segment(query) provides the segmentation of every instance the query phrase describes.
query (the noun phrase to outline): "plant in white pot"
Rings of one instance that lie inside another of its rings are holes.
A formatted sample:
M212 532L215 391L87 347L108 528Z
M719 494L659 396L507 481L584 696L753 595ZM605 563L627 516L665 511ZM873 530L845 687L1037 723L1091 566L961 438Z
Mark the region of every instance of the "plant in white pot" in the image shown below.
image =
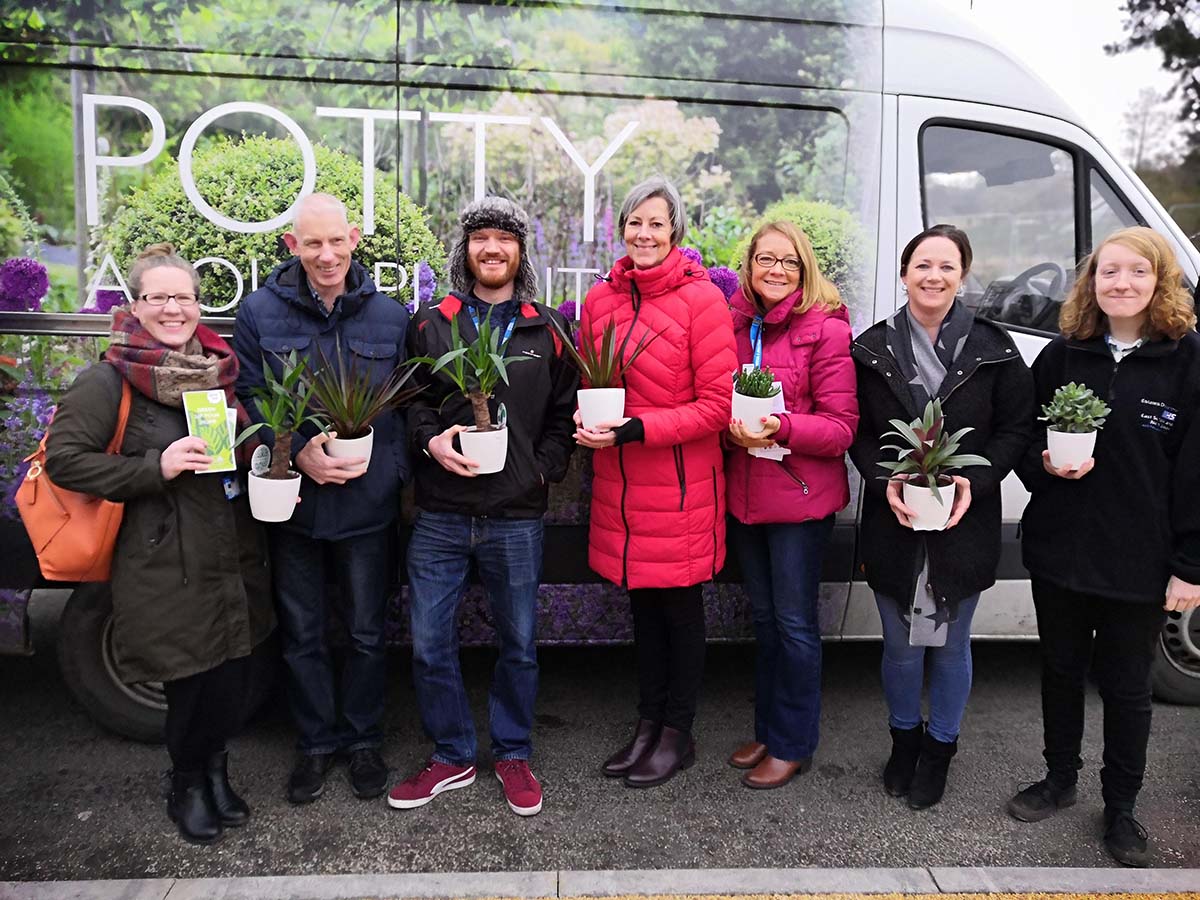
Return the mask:
M969 426L947 435L942 409L939 400L931 400L926 406L922 417L907 423L898 419L888 421L893 429L881 437L900 437L901 444L886 444L880 449L897 451L898 457L895 462L882 461L878 464L892 474L880 477L890 480L903 479L902 495L904 504L916 513L912 521L913 530L943 530L950 516L954 497L953 480L948 473L965 466L990 466L990 462L980 455L958 453L961 439L974 429Z
M1084 384L1071 382L1057 389L1049 404L1043 405L1040 420L1048 422L1047 441L1051 465L1057 469L1068 467L1075 469L1093 455L1098 431L1112 410Z
M497 424L492 422L488 402L499 383L509 384L507 366L532 359L525 356L505 357L506 342L498 329L491 327L490 314L477 324L477 338L469 344L464 342L459 332L457 319L452 320L451 349L432 363L431 374L444 370L462 395L470 401L475 425L458 434L462 455L481 464L474 471L478 474L491 474L503 470L506 461L508 432L502 413Z
M774 406L774 399L781 389L769 368L748 367L733 373L733 383L734 387L731 416L735 420L739 420L752 432L760 431L762 427L761 420L770 415Z
M307 412L314 388L309 380L307 364L294 350L286 356L277 356L281 364L281 376L277 377L264 358L264 383L251 393L262 420L242 431L237 440L238 445L264 426L274 433L274 444L270 454L270 464L262 474L249 473L249 498L252 514L258 520L268 522L288 521L294 511L300 487L301 475L290 469L292 436L305 422L323 427L322 419Z
M345 363L338 338L334 360L330 360L321 352L322 366L311 378L313 410L336 436L327 441L324 449L328 455L339 458L364 458L363 471L369 465L373 442L372 422L385 412L403 404L423 389L406 385L420 364L433 361L425 358L412 358L393 369L382 381L375 383L369 365L362 364L355 355Z
M556 319L550 320L568 354L574 362L586 387L577 391L577 400L583 425L586 429L624 417L625 388L621 386L625 374L636 359L658 335L646 329L630 351L626 353L632 334L632 327L617 347L615 320L610 319L603 328L598 348L592 333L582 334L578 348Z

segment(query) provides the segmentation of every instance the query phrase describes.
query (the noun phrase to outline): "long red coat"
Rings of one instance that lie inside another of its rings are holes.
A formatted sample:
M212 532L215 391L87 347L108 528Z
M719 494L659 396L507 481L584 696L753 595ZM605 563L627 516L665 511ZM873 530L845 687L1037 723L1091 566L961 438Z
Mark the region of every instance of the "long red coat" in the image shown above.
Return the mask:
M633 328L632 345L648 330L658 334L626 374L626 416L641 418L646 439L595 452L588 563L600 575L625 588L685 587L711 579L725 560L725 488L720 433L727 428L731 413L732 373L736 366L734 335L726 301L702 268L674 249L658 267L636 270L627 256L617 262L607 278L589 291L582 313L581 338L598 344L607 321L616 320L618 342Z

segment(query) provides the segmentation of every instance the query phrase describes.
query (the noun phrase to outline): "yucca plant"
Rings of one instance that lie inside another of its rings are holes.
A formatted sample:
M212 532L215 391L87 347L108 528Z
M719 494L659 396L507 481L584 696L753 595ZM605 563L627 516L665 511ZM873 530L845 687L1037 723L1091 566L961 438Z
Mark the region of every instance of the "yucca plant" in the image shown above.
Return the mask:
M553 316L550 323L559 336L564 348L577 367L584 382L591 388L620 388L625 373L641 353L657 338L658 334L647 328L628 354L625 354L632 336L632 326L617 348L616 323L611 317L602 330L599 349L591 332L582 335L578 346Z
M289 477L293 434L304 424L309 423L322 427L324 423L320 417L307 411L314 391L307 363L294 349L286 356L275 354L281 365L281 375L278 379L264 357L263 366L264 384L252 390L252 398L263 420L244 429L235 442L239 444L265 426L275 434L270 465L265 477L272 479L285 479Z
M421 391L421 387L406 386L418 367L433 360L426 358L412 358L399 365L379 384L374 383L369 365L361 365L355 356L346 364L341 352L340 337L335 342L335 358L331 361L321 352L321 367L311 378L313 409L342 440L365 437L373 421L386 411L407 402Z
M884 433L881 438L898 437L902 444L884 444L881 449L897 451L898 456L895 462L882 461L877 463L892 474L880 478L888 479L904 475L911 476L908 483L930 488L938 503L942 503L938 482L952 471L965 466L990 466L990 462L980 455L958 453L961 439L975 429L967 426L951 434L946 434L944 417L939 400L934 399L927 403L922 417L906 423L898 418L888 421L894 430Z
M735 392L744 396L756 398L771 398L778 394L781 388L775 381L775 377L769 368L751 368L749 369L735 371L733 375L734 388Z
M447 375L463 395L470 401L477 431L490 431L493 427L487 402L499 383L509 384L507 369L509 365L533 358L526 356L504 357L507 341L502 340L501 332L491 325L489 309L488 316L478 323L476 339L469 344L463 341L459 331L457 318L451 320L451 349L432 363L431 374L445 369Z
M1078 434L1094 432L1103 427L1104 421L1112 410L1084 384L1078 384L1071 382L1057 389L1050 403L1042 406L1043 415L1038 418L1049 423L1048 427L1054 431Z

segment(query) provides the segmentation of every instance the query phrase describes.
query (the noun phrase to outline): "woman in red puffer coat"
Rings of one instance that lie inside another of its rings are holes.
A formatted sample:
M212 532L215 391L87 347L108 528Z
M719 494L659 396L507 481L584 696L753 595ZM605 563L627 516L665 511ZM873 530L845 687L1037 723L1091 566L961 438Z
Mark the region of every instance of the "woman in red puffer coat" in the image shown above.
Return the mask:
M720 435L730 422L731 374L736 364L732 326L724 296L710 281L704 268L684 257L678 248L686 229L682 200L672 183L658 176L635 186L623 203L619 219L628 254L588 293L581 320L581 339L599 345L605 324L615 322L618 341L634 347L648 333L652 338L625 375L626 418L575 432L578 444L595 450L588 563L602 576L630 591L639 684L639 720L632 740L604 763L604 773L636 788L664 783L695 760L691 731L703 668L705 635L701 586L723 565L725 554L725 488Z

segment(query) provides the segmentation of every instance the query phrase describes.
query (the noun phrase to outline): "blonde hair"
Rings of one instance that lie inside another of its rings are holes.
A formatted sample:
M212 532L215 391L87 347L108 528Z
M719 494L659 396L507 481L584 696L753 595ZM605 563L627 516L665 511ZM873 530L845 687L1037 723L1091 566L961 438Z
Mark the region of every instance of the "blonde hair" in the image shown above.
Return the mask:
M168 242L160 242L146 247L137 257L128 274L128 285L135 301L142 295L142 278L148 270L161 267L170 267L182 269L190 274L194 291L198 297L200 290L200 282L198 274L190 262L177 254L174 245Z
M830 312L842 306L843 302L836 286L821 273L810 240L803 230L789 220L777 220L763 225L755 231L748 244L739 268L739 284L745 296L761 307L760 299L751 286L751 269L757 243L769 230L778 233L791 243L801 261L800 284L803 291L802 298L793 310L793 314L801 314L816 306Z
M1062 334L1070 338L1087 339L1101 335L1106 331L1107 317L1099 307L1096 295L1095 282L1100 251L1110 243L1119 244L1149 261L1152 265L1156 281L1154 293L1150 301L1142 336L1148 339L1167 338L1176 341L1195 327L1197 321L1192 299L1184 285L1183 274L1171 247L1163 237L1148 227L1135 226L1118 230L1107 237L1079 264L1076 281L1059 313L1059 327Z

